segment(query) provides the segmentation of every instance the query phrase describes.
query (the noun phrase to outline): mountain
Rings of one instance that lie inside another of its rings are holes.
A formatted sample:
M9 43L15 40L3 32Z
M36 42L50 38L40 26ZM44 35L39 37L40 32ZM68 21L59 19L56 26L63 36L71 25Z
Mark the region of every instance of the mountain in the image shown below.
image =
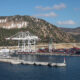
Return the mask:
M36 18L31 16L23 16L17 15L15 16L4 16L0 17L0 45L14 45L15 42L13 41L6 41L5 38L11 36L20 31L28 31L33 34L39 36L39 37L41 40L41 42L49 42L49 39L52 38L54 42L75 42L75 39L69 34L63 31L54 25L49 23L50 22L44 21L46 20Z
M74 37L77 42L80 42L80 27L76 27L78 28L59 28L65 32L69 33L70 34Z
M76 27L78 28L59 28L62 30L71 34L78 35L76 34L80 34L80 27Z

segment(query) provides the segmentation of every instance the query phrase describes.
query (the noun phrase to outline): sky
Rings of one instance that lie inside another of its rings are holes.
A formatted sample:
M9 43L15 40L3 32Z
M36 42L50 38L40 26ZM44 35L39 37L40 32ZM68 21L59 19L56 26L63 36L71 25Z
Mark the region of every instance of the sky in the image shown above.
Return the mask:
M6 16L21 15L26 15L33 16L38 18L43 19L51 23L52 24L53 24L59 27L71 28L80 27L80 0L0 0L0 16Z

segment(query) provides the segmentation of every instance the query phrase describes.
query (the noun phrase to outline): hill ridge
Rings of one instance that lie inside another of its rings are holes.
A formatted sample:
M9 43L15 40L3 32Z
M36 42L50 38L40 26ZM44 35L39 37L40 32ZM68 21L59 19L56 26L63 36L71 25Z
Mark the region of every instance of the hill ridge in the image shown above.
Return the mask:
M33 34L39 36L40 39L41 37L41 43L43 41L44 42L48 42L51 37L55 42L75 42L75 39L69 34L68 34L60 29L56 26L52 24L51 24L48 22L42 19L37 18L30 16L22 16L18 15L16 16L12 16L0 17L0 21L1 19L5 19L7 20L2 20L4 21L0 23L0 34L1 32L0 37L0 42L1 46L4 41L4 44L13 45L13 43L7 41L7 44L4 38L7 37L8 37L22 30L25 31L29 31ZM3 27L3 25L8 26L10 27L7 28ZM12 28L10 28L11 26L9 25L12 25Z

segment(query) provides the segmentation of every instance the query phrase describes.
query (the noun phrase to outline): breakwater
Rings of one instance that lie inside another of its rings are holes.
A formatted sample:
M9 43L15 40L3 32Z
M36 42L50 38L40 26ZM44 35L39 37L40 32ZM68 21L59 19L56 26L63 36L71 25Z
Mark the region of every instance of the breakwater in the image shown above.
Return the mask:
M11 59L7 58L9 59L2 58L4 59L0 59L0 62L6 62L12 64L19 64L30 65L43 66L53 66L51 67L56 66L62 67L66 66L66 63L65 62L61 63L54 63L50 62L52 63L48 62L39 62L33 61L35 62L30 61L26 61L17 59L13 59L9 58Z

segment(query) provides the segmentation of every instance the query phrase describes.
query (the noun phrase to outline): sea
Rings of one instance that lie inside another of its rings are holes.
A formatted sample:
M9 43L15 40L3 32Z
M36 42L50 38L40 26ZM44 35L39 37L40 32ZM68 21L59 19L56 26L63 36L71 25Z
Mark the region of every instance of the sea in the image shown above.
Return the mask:
M8 63L0 62L0 80L80 80L80 56L57 56L41 55L22 55L24 56L19 56L19 57L29 61L40 61L44 62L42 61L47 62L47 61L52 62L56 62L54 63L62 62L64 61L64 57L65 57L67 66L65 67L55 67L43 66L27 65L17 64L19 65L13 65Z

